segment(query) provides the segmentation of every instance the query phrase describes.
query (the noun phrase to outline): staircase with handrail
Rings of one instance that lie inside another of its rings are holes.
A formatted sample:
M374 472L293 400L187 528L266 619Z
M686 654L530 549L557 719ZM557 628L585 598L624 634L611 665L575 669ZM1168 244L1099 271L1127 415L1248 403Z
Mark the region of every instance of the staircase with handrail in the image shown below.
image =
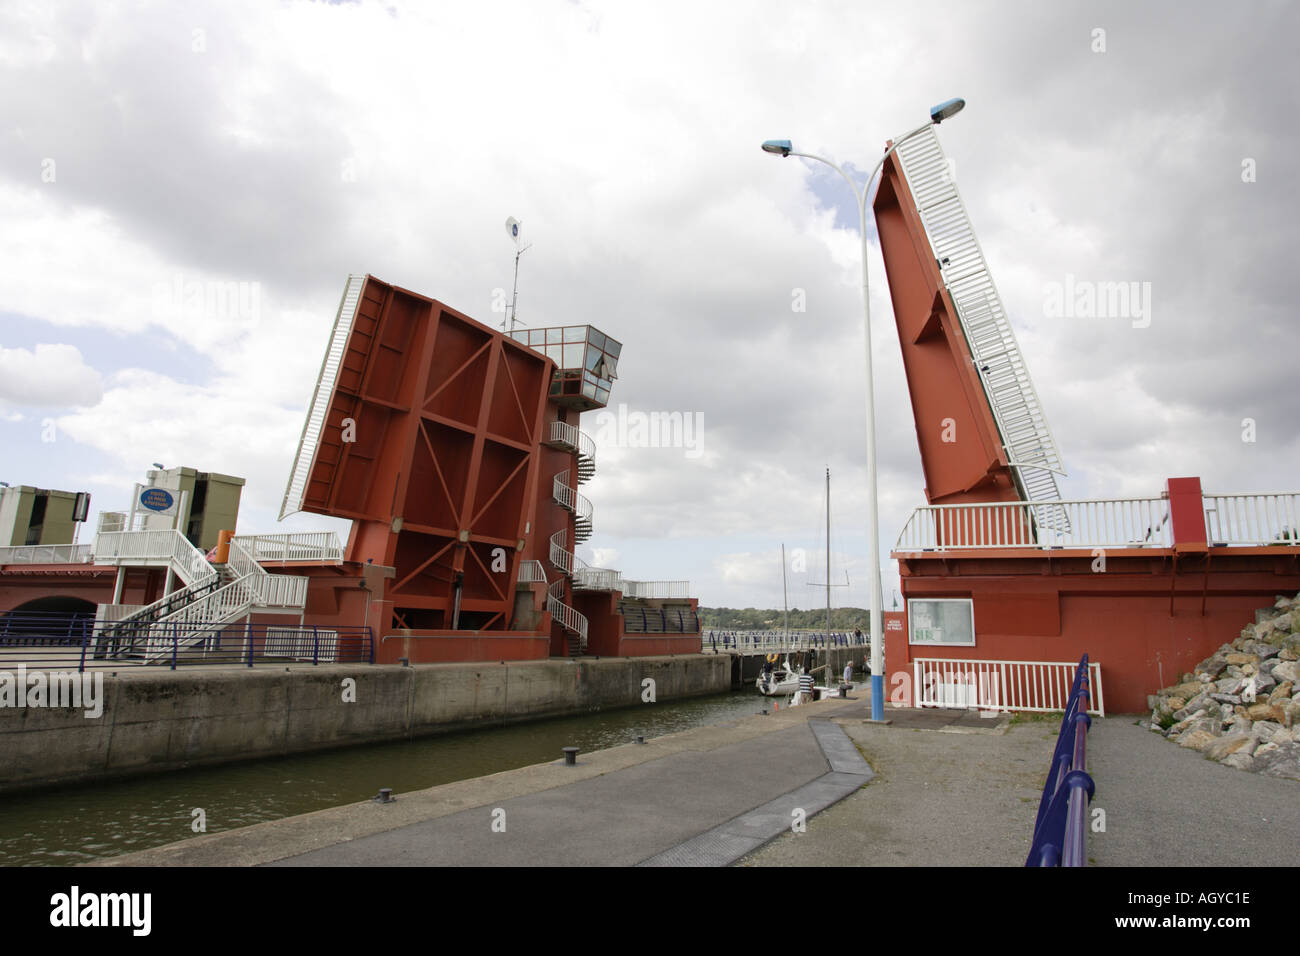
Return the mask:
M935 131L931 128L900 143L896 153L942 276L953 303L1008 458L1025 502L1047 502L1035 515L1062 531L1069 531L1068 518L1051 504L1061 498L1055 476L1066 472L1014 334Z
M225 627L251 613L301 613L305 603L308 579L304 577L269 574L239 541L231 540L227 564L215 566L178 531L115 532L98 535L96 542L97 562L148 566L166 563L187 585L101 629L95 656L152 662L176 650L198 647L217 637Z

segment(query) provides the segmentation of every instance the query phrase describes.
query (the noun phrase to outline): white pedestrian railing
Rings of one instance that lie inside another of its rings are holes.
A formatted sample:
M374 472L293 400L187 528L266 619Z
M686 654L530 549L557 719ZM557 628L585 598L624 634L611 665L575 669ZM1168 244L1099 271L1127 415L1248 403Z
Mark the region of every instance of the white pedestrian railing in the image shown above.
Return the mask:
M625 583L619 571L610 569L594 568L584 565L576 571L574 578L574 587L580 589L618 591L624 590Z
M925 506L914 511L895 544L895 552L935 551L1002 548L1166 548L1172 546L1168 500L1161 498L1130 498L1058 501L986 503Z
M585 616L562 601L564 578L559 578L548 587L547 610L564 629L576 634L579 640L578 651L585 650L588 634L588 622Z
M1212 545L1284 545L1295 546L1300 544L1300 493L1203 495L1208 543Z
M521 560L517 578L518 583L545 583L546 579L544 567L539 560Z
M593 440L575 426L566 422L556 421L550 424L550 441L556 443L562 443L577 451L580 455L589 459L595 459L595 445Z
M99 624L114 623L130 617L143 609L146 605L130 604L101 604L97 606L95 621Z
M623 591L626 597L648 599L667 599L690 598L690 586L689 581L624 581Z
M593 506L589 499L576 491L569 485L570 472L566 470L555 475L553 479L553 499L567 510L583 519L591 520L593 513Z
M328 563L341 563L345 554L337 533L331 531L265 535L239 535L234 537L256 560L262 563L313 562Z
M99 564L140 566L159 565L170 565L187 585L204 584L216 578L217 572L207 560L205 555L177 530L106 532L97 534L94 544L94 561Z
M1040 662L920 658L913 661L914 699L917 707L976 708L992 713L1020 711L1035 712L1065 711L1078 662ZM1091 714L1105 717L1100 664L1090 661L1089 670Z
M549 559L552 565L567 575L572 575L574 571L574 556L572 552L568 551L566 546L568 533L566 528L562 528L551 536L549 547Z
M61 544L55 545L10 546L0 547L0 565L15 564L81 564L90 563L93 559L93 546L88 544Z

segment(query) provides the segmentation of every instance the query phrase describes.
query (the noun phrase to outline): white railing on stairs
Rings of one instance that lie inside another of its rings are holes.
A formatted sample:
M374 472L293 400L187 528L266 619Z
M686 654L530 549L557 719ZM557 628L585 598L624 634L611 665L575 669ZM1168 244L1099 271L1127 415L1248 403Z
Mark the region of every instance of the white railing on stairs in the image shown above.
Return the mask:
M170 565L175 573L187 584L202 584L215 578L216 572L202 552L177 530L104 532L97 534L94 545L95 562L99 564L140 566L157 565Z
M550 424L550 441L565 444L577 451L580 456L590 459L595 459L595 444L593 440L575 426L567 422L555 421Z
M566 548L568 529L562 528L551 536L549 544L549 559L551 564L565 574L571 576L574 572L574 554Z
M553 499L567 510L581 518L591 521L593 514L593 506L589 499L569 486L570 471L566 470L555 475L553 481Z
M1054 501L1061 498L1054 474L1065 474L1062 461L1025 363L933 126L901 143L896 153L946 286L950 294L1008 456L1029 501Z
M299 443L279 515L280 519L300 511L323 428L359 303L366 276L362 274L353 274L348 277Z
M547 592L547 608L552 617L556 621L566 630L577 635L579 639L579 650L585 650L588 633L588 622L585 616L562 601L564 578L559 578L549 586Z

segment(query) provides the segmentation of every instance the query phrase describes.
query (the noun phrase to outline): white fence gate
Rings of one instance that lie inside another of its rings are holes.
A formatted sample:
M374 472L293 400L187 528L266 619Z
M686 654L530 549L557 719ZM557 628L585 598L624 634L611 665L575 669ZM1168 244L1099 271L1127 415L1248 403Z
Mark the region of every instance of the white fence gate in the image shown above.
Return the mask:
M1064 711L1079 662L1039 662L928 658L914 660L914 698L918 707L969 708L1002 712L1020 711L1039 712ZM1104 701L1099 663L1089 661L1090 708L1087 713L1104 717Z

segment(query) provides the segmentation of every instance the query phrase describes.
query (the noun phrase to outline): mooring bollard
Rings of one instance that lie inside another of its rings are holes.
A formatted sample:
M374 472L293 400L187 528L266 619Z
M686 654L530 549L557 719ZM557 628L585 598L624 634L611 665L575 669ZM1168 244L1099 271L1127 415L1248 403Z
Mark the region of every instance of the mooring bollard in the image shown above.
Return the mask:
M394 802L391 788L381 788L377 797L373 798L374 802L385 803Z
M565 763L566 766L576 766L576 758L579 748L575 746L567 746L561 749L563 749Z
M644 744L645 742L644 735L637 735L635 739L637 744Z

